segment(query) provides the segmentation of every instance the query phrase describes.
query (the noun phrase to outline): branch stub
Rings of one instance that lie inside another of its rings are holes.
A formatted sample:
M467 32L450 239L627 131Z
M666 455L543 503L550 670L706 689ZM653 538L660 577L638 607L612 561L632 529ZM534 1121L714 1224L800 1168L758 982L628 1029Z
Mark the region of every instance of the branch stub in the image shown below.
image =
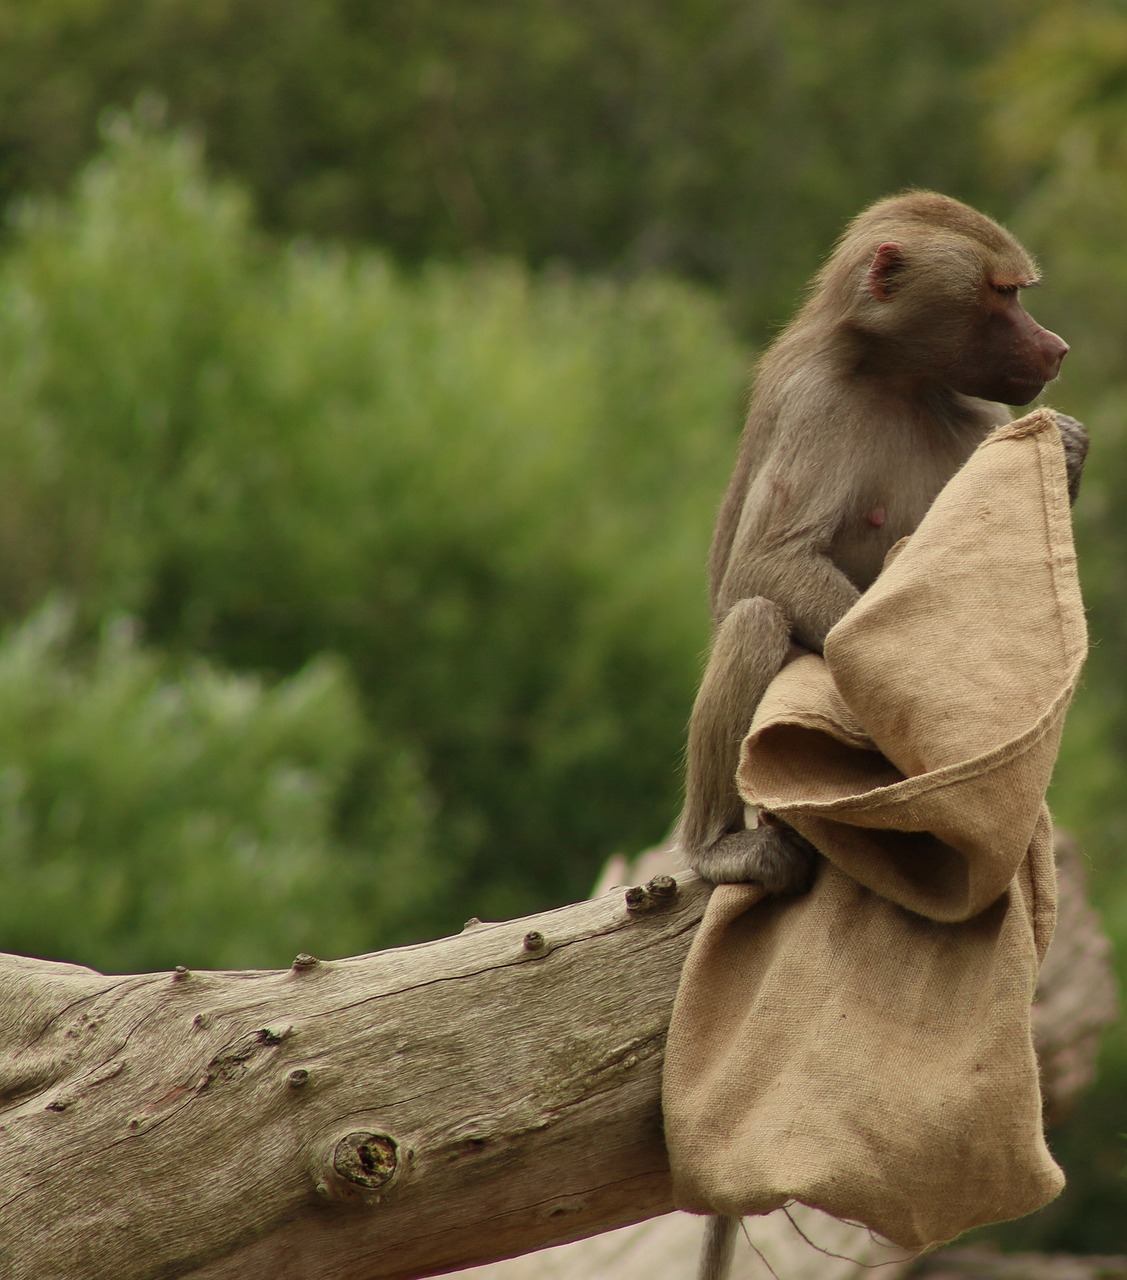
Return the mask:
M643 886L635 886L626 890L625 899L627 910L633 914L641 914L664 909L675 902L679 891L676 879L669 875L662 874L654 877Z
M327 1198L347 1201L359 1198L367 1201L378 1200L401 1171L398 1143L389 1135L367 1131L353 1131L339 1138L331 1148L322 1175L314 1179L319 1194Z

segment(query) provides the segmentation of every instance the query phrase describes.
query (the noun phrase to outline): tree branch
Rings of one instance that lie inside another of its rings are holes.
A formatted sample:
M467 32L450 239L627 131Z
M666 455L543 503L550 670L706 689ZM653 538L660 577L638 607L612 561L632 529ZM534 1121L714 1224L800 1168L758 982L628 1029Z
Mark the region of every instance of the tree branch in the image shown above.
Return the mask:
M709 892L694 876L656 880L651 891L622 892L503 925L471 922L460 937L326 964L301 956L289 971L106 977L75 966L5 956L0 963L0 1273L12 1280L80 1275L88 1280L178 1276L320 1280L419 1276L559 1243L660 1214L672 1207L659 1104L664 1042L677 977Z

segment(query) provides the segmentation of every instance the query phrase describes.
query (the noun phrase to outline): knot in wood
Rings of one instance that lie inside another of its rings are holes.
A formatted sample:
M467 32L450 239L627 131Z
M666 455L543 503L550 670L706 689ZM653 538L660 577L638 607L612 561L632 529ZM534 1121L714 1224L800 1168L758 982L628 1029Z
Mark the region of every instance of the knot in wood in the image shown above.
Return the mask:
M546 941L543 934L538 931L530 931L524 935L522 946L525 950L531 953L541 952L545 947Z
M292 963L292 969L296 971L306 970L315 968L321 963L318 958L304 952L298 954Z
M643 886L635 886L626 891L625 899L627 908L631 913L638 914L660 910L672 904L678 895L678 886L674 877L663 874L654 877Z
M398 1165L398 1145L389 1135L366 1132L353 1132L342 1137L334 1147L333 1168L338 1176L354 1186L369 1191L378 1190L386 1186L395 1175Z

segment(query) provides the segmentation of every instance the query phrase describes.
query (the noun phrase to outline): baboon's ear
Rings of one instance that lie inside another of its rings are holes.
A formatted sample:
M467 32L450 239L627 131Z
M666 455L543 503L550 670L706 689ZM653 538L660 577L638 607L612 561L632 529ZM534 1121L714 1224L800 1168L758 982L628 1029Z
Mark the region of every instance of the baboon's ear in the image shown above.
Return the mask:
M886 242L879 246L870 265L866 283L869 294L877 301L886 302L890 300L895 287L895 279L905 264L901 244L894 242Z

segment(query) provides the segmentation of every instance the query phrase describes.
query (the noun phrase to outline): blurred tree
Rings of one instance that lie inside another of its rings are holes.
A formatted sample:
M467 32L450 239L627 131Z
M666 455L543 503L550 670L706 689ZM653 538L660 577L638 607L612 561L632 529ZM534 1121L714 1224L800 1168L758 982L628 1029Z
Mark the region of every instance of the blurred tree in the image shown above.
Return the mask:
M678 758L707 630L703 567L713 512L735 446L745 359L712 300L685 286L653 279L618 287L496 263L402 275L379 255L258 244L238 192L206 181L197 146L122 117L110 122L108 152L85 172L71 203L25 204L0 269L0 360L9 372L0 389L0 620L15 621L62 587L75 602L81 635L95 636L107 616L136 616L149 644L273 678L292 676L325 651L343 659L363 698L366 746L349 757L349 783L335 793L334 829L351 848L372 838L389 743L416 766L430 813L422 835L436 874L424 904L404 909L385 943L456 926L471 912L498 918L584 895L605 856L658 839L677 812Z
M424 793L406 752L379 750L379 798L368 810L367 844L350 848L339 839L337 810L358 755L377 746L367 742L356 693L341 663L323 657L271 689L251 675L230 675L197 659L176 671L166 657L140 647L128 622L109 623L92 649L76 649L69 610L55 601L6 634L0 649L0 870L6 890L0 903L0 933L8 950L129 971L183 964L220 966L285 965L301 948L324 955L362 951L401 926L430 885Z
M1005 45L1024 9L1010 0L987 6L963 0L891 7L879 1L747 0L505 0L482 7L430 0L364 5L348 0L285 0L267 7L250 0L16 0L0 9L0 200L22 191L60 190L96 146L95 120L106 105L130 106L136 94L153 89L167 101L172 121L202 125L212 164L247 181L268 228L373 239L408 261L480 250L514 254L536 265L560 257L585 268L663 268L723 283L742 319L759 330L789 313L794 292L847 216L880 194L911 184L935 186L976 202L990 189L991 175L973 144L979 104L972 77L993 50Z

